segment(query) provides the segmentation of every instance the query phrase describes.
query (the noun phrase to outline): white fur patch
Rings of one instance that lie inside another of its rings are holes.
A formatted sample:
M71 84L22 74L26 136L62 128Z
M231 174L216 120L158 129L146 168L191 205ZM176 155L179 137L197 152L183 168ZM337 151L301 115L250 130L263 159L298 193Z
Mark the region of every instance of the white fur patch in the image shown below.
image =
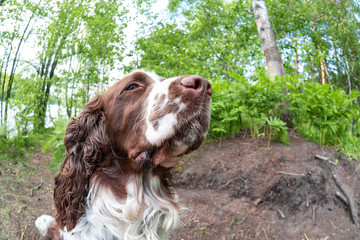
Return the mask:
M35 225L36 227L39 231L42 236L45 236L49 227L51 223L55 221L55 219L51 216L45 214L39 217L35 220Z
M179 211L177 207L177 197L170 199L162 189L159 177L155 176L150 173L144 174L132 175L129 179L126 187L127 193L127 198L120 202L109 189L98 187L96 185L96 180L93 181L92 187L86 200L87 206L85 214L79 221L75 228L69 232L62 232L61 234L64 240L97 239L97 240L116 239L133 240L137 239L152 240L167 239L169 232L179 224Z
M145 134L147 140L152 144L157 145L161 145L162 141L170 136L174 135L175 130L174 126L177 124L176 115L172 113L171 113L164 116L160 119L158 121L158 128L156 131L155 129L151 123L149 122L147 126L147 130Z
M145 134L146 139L152 144L157 146L161 145L163 140L168 138L173 135L175 131L175 127L177 123L176 114L170 113L164 116L160 119L158 119L158 126L156 130L153 125L150 121L151 116L157 113L153 110L156 105L158 107L157 111L159 111L165 107L169 103L168 95L169 87L171 83L178 78L171 78L163 81L159 81L154 83L151 91L148 97L148 102L146 112L146 126L147 128ZM158 106L156 96L165 96L164 101L161 106Z

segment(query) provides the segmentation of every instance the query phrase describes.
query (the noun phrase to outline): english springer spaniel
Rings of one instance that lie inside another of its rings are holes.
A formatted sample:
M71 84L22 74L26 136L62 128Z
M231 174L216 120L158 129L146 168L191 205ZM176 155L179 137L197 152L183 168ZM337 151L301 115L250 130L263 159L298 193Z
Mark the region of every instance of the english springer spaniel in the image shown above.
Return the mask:
M54 201L57 212L54 218L44 214L36 220L35 224L45 239L83 240L147 239L151 240L168 238L170 231L178 225L181 209L178 204L178 198L171 184L171 168L186 154L198 148L206 136L209 124L211 95L212 91L210 83L202 77L193 75L164 79L152 73L138 71L130 74L116 83L104 93L88 102L77 118L70 121L67 126L64 142L66 147L66 156L55 178Z

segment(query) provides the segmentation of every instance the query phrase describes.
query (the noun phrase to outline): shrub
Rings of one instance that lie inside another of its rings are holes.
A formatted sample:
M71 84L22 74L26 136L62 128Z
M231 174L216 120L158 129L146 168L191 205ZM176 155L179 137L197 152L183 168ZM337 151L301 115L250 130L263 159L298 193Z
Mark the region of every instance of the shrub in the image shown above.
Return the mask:
M236 133L243 129L248 128L251 130L251 135L257 139L264 136L265 132L260 130L265 127L265 125L272 122L266 121L271 117L276 117L277 121L282 121L277 118L282 113L279 107L282 103L283 87L283 79L277 79L273 82L268 79L265 75L259 75L259 79L255 82L249 83L246 79L242 78L235 82L226 82L222 80L214 80L212 83L213 88L212 117L209 133L209 137L212 138L220 137ZM285 135L281 137L275 137L273 138L286 143L289 141L284 139ZM277 130L270 133L275 136L281 133Z
M345 93L343 89L333 90L329 84L322 85L311 82L304 83L298 82L295 84L288 84L287 86L290 92L287 97L290 103L289 108L293 115L293 120L299 132L307 139L313 141L318 142L322 145L326 145L337 146L339 149L352 156L356 156L360 151L358 143L359 141L357 137L359 125L359 106L355 103L360 95L358 91L353 91L350 95Z
M333 90L329 84L322 85L315 82L299 80L298 76L288 76L270 81L265 74L259 73L256 81L250 82L240 76L236 82L227 82L223 80L214 80L212 84L214 91L212 106L212 116L209 133L209 138L215 138L233 134L245 128L249 128L254 139L266 137L270 140L281 142L288 145L289 140L285 123L279 119L280 114L285 110L282 106L287 102L286 106L291 112L295 129L308 140L318 142L322 145L335 146L351 158L360 158L360 152L360 113L360 109L357 100L360 96L359 92L354 90L351 94L346 94L343 89ZM288 95L284 95L284 86L288 88Z

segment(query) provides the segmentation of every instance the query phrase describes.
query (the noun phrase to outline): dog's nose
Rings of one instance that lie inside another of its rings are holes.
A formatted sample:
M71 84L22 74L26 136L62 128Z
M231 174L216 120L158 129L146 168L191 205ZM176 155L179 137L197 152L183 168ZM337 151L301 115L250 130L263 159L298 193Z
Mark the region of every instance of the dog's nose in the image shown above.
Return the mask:
M189 90L195 91L196 94L199 95L203 92L206 92L210 97L212 94L212 89L211 85L206 79L196 75L190 75L192 76L187 76L180 81L180 84L184 87Z

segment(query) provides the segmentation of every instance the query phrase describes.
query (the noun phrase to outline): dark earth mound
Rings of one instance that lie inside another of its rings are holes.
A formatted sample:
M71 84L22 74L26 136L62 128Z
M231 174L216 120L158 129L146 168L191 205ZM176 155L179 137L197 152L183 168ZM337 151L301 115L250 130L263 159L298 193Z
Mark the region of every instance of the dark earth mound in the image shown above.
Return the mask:
M259 142L257 147L257 143L244 132L233 138L229 138L208 142L191 157L183 161L180 168L176 172L176 185L183 202L189 209L184 220L184 227L179 229L173 234L171 239L217 239L277 239L281 240L298 239L341 240L360 239L360 231L353 222L349 207L346 203L336 196L336 192L343 194L331 175L335 171L355 203L355 209L359 209L360 201L360 176L358 170L359 163L355 161L349 162L331 148L321 147L317 143L308 142L293 134L290 138L291 145L287 147L279 143L272 143L269 149L265 140ZM326 161L315 158L315 154L326 157L333 161L339 161L336 166Z
M184 159L174 171L174 180L183 206L188 208L183 219L183 225L172 234L170 239L181 240L202 239L206 240L239 239L264 239L345 240L360 239L360 231L354 222L349 203L345 203L341 198L348 201L333 176L334 172L353 202L353 211L358 219L358 210L360 206L360 185L359 162L355 161L349 162L331 148L321 147L315 143L308 142L292 133L289 147L279 143L271 143L268 149L266 140L261 140L257 144L245 131L235 137L212 141L205 144L196 152ZM38 153L32 161L25 164L16 164L0 163L0 186L0 239L38 239L39 236L34 227L34 219L43 213L54 214L52 199L53 175L45 165L49 163L49 154ZM332 161L338 160L337 166L314 157L317 155L326 157ZM41 182L44 183L36 190Z

